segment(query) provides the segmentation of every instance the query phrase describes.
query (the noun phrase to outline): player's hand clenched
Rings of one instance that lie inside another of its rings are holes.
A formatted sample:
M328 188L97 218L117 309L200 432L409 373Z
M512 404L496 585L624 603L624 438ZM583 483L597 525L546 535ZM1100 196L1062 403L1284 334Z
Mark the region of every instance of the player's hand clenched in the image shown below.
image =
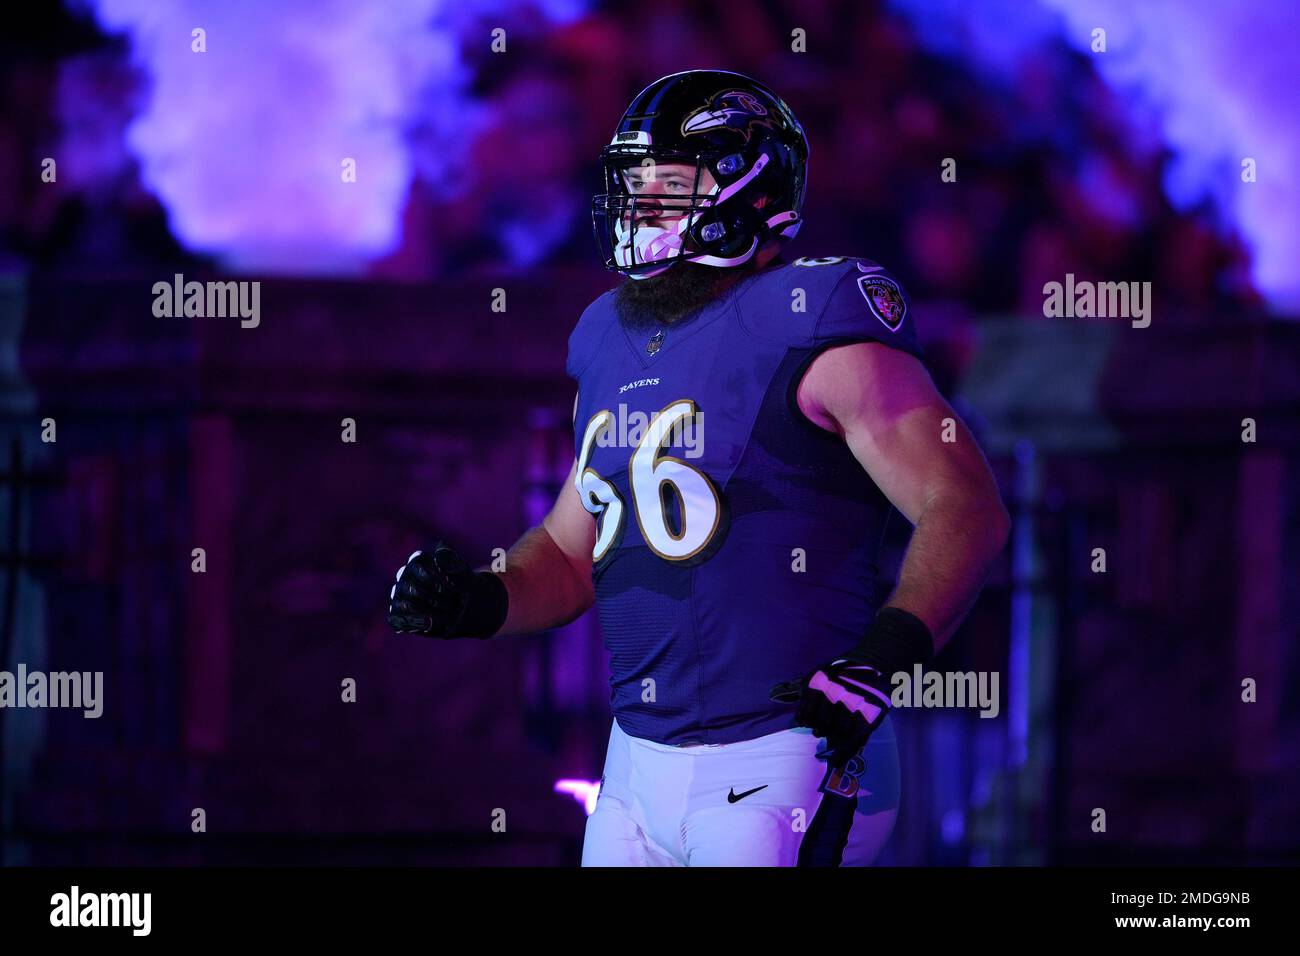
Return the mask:
M825 737L832 749L852 754L860 749L887 715L891 705L889 679L874 667L851 660L843 659L823 665L802 679L773 688L773 700L798 701L796 723L811 729L818 736Z
M505 620L508 600L505 587L497 575L490 572L474 572L456 551L439 540L430 551L415 551L398 572L396 582L391 590L387 619L390 626L399 633L413 633L436 638L488 637L498 631Z
M928 627L920 618L901 608L888 606L876 615L863 641L841 658L820 666L803 678L776 685L770 692L770 700L783 703L798 703L796 722L826 739L839 759L860 749L886 717L891 707L892 675L900 671L910 672L914 665L927 663L934 655L934 642Z

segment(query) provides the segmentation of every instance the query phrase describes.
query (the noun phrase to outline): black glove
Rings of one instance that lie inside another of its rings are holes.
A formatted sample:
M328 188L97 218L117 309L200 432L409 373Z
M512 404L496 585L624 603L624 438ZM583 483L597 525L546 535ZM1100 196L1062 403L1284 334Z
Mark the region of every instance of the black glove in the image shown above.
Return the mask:
M770 692L770 699L777 702L797 702L796 723L812 729L816 735L826 738L833 752L831 762L838 765L860 749L887 715L891 705L892 675L899 670L908 670L916 663L926 663L933 655L933 640L926 625L913 615L899 608L890 607L882 610L872 623L863 642L843 657L818 667L804 678L775 685Z
M771 699L780 702L799 702L795 720L799 725L810 728L816 736L825 737L833 753L831 763L837 763L860 750L888 713L890 706L891 681L874 667L846 659L840 659L823 665L802 679L778 685L772 689Z
M508 596L504 583L493 572L476 572L451 548L439 540L429 552L415 551L397 574L397 580L391 591L387 622L398 633L414 633L436 638L489 637L496 633L505 621L508 605Z

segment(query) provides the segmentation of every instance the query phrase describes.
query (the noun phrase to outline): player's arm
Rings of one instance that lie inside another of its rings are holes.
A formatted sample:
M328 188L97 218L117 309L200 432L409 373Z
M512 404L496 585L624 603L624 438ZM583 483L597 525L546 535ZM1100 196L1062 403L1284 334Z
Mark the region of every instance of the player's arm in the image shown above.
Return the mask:
M593 550L596 538L596 524L592 514L583 508L575 484L576 460L553 506L540 525L529 530L507 553L505 570L501 575L509 596L507 616L499 634L529 633L568 623L589 609L595 601L591 574Z
M814 424L841 435L858 461L895 507L915 526L889 606L908 611L927 625L937 652L974 602L994 559L1006 544L1010 523L990 469L970 432L937 390L921 362L913 356L877 342L862 342L829 349L814 360L796 392L799 407ZM942 440L950 422L955 441Z
M918 358L876 341L834 347L816 358L802 380L796 396L800 409L816 425L841 435L861 465L899 511L915 526L896 588L886 606L875 617L861 643L835 660L826 662L802 680L772 688L773 700L798 700L797 722L831 741L834 765L841 766L863 746L891 709L892 674L926 664L950 636L975 599L992 562L1007 540L1010 522L986 462L970 434L938 392ZM949 427L956 441L942 441Z
M507 553L503 572L482 569L475 572L454 549L440 541L427 551L415 551L401 569L391 590L387 621L395 631L439 638L481 637L532 632L568 623L588 609L594 601L590 559L596 535L594 518L583 509L574 483L575 463L554 505L540 526L528 530Z

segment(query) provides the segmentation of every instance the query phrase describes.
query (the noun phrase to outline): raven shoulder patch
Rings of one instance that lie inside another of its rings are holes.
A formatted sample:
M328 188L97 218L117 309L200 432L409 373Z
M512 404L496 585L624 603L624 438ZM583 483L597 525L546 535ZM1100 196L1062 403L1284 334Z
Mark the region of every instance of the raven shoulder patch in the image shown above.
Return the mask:
M857 280L857 284L865 299L872 314L892 332L897 332L906 317L906 301L900 286L895 280L884 275L864 275Z

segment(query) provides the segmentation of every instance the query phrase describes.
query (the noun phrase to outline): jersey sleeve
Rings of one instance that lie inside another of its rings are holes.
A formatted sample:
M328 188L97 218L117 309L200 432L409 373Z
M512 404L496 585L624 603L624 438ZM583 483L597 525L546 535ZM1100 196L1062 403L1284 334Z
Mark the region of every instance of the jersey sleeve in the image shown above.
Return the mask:
M881 267L865 259L849 260L830 292L825 305L812 328L813 345L819 346L864 341L877 341L924 359L924 353L919 343L906 292L898 281Z

